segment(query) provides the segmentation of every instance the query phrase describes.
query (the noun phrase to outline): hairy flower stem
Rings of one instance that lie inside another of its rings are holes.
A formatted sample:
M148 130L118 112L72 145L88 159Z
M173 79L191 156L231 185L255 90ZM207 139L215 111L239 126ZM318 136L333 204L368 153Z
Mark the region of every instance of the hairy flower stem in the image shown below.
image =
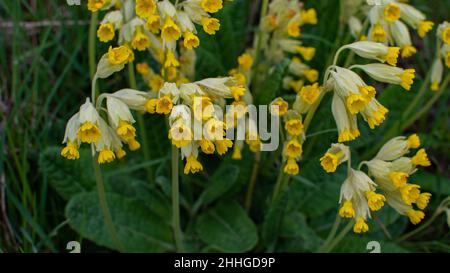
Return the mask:
M98 21L98 13L94 12L91 16L90 26L89 31L88 51L89 57L89 68L91 80L93 81L96 70L96 33Z
M99 200L103 215L106 227L111 238L114 244L119 251L123 251L123 247L118 237L117 232L113 223L110 211L107 202L103 179L99 163L98 162L98 155L94 155L95 153L92 145L93 154L92 161L95 177ZM96 31L98 20L98 13L93 13L91 18L89 34L89 65L90 75L92 83L92 90L91 95L92 103L95 103L98 94L97 89L97 80L95 76L96 70Z
M254 57L255 64L252 75L251 80L252 83L256 83L257 85L257 80L259 73L259 66L260 62L261 50L264 40L264 35L265 33L261 29L264 17L267 15L269 3L269 0L263 0L261 5L259 30L257 36L255 40L255 59Z
M172 146L172 178L172 221L174 236L175 243L177 252L180 253L184 252L180 222L180 215L179 192L179 152L178 147Z
M144 158L146 162L150 161L150 152L148 143L147 132L146 130L144 118L142 114L138 114L137 119L138 124L140 133L141 133L142 148L144 156ZM136 73L135 75L134 63L132 62L128 64L129 83L131 88L137 90ZM149 181L154 181L153 167L149 166L147 168L147 177Z
M330 253L336 246L351 230L353 225L354 225L354 221L353 220L349 222L343 229L329 244L324 247L322 252L326 253Z
M408 233L407 233L395 240L397 242L401 242L417 234L425 229L433 223L441 213L445 212L446 207L450 204L450 197L447 197L447 198L443 200L432 216L427 222L422 224L417 228Z
M245 201L245 208L248 212L250 210L252 202L252 199L258 175L261 158L261 153L259 150L255 155L255 161L253 165L252 173L250 182L247 191Z
M104 218L105 224L109 234L114 244L119 251L123 252L124 250L123 246L117 234L117 231L114 225L110 211L107 202L103 179L100 167L98 163L98 155L93 157L93 166L95 175L96 183L100 204Z
M321 253L323 252L333 239L336 235L336 234L341 222L341 217L337 214L334 222L331 229L329 234L323 244L319 249L318 252Z

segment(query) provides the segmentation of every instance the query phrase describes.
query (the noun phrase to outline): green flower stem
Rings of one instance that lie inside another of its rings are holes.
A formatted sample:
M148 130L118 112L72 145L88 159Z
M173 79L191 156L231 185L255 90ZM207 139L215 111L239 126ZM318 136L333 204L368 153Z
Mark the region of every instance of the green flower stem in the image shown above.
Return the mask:
M182 235L180 223L180 215L179 192L179 152L178 147L172 146L172 221L174 236L175 243L177 252L180 253L184 252L184 249L182 239Z
M95 155L94 147L92 145L93 155L93 166L100 205L101 207L106 227L113 242L113 243L119 251L123 251L123 247L118 237L117 232L113 223L110 211L107 202L103 179L99 163L98 162L98 155ZM92 99L92 103L96 104L95 103L96 98L98 94L97 82L96 73L96 31L98 20L98 13L92 13L90 25L89 36L89 63L90 75L92 83L92 90L91 95Z
M144 118L142 114L138 114L137 119L140 135L141 133L142 148L144 156L145 161L148 162L151 160L150 155L150 149L149 149L147 133ZM129 83L131 88L137 90L137 84L135 71L133 62L132 62L128 64ZM147 167L147 172L148 180L150 181L154 181L154 177L152 165Z
M263 20L267 13L268 12L269 0L263 0L261 5L260 20L259 32L258 33L255 42L255 54L254 63L256 64L253 69L252 77L251 82L253 82L257 83L256 80L258 76L258 68L260 61L261 49L263 44L264 38L264 33L261 28L263 21Z
M402 127L401 130L402 131L407 128L411 125L423 115L428 112L428 111L440 97L444 92L448 85L450 80L450 73L448 73L446 77L441 86L441 87L425 105L425 106L420 109L416 114L405 122Z
M252 199L258 175L261 158L261 153L259 150L255 155L255 161L253 165L252 173L250 182L247 191L245 201L245 208L248 212L250 210L252 202Z
M323 252L328 253L330 253L343 238L349 233L352 228L353 224L354 226L354 220L350 221L338 235L332 240L328 246L327 245L323 251Z
M89 40L88 45L89 57L89 61L90 75L92 81L96 72L96 33L98 21L98 13L96 13L98 12L92 13L91 18L89 32Z
M123 252L124 250L123 246L117 234L117 231L112 220L111 214L108 206L106 196L103 179L100 167L98 163L98 155L93 157L93 165L95 176L97 189L100 203L104 218L105 224L113 242L113 243L119 251Z
M336 235L336 234L341 222L341 217L337 214L334 222L330 231L330 232L322 246L319 248L318 252L321 253L322 253L331 242Z
M397 242L401 242L419 233L425 229L433 223L441 213L445 212L445 208L449 205L450 205L450 197L447 197L447 198L443 200L432 216L426 223L422 224L417 228L408 233L407 233L395 240Z

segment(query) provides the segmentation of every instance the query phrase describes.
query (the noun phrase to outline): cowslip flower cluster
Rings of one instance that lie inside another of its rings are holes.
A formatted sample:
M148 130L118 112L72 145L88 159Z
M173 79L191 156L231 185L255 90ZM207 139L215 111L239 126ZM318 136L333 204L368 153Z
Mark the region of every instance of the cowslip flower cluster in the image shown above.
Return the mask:
M303 153L303 149L302 147L304 140L305 142L304 128L301 114L294 110L289 110L284 116L284 127L286 131L287 135L285 142L283 145L283 159L282 161L284 165L283 171L287 174L292 175L297 175L299 172L299 166L297 162L299 161Z
M328 68L325 76L326 84L325 83L326 90L334 90L332 105L332 112L338 128L338 141L341 142L351 141L357 138L360 134L357 123L357 115L361 114L363 118L372 130L383 122L388 111L376 98L376 90L374 86L367 85L361 77L352 70L361 69L373 79L380 82L401 85L405 90L410 90L415 74L415 69L403 69L396 66L400 49L396 47L389 47L381 43L377 43L368 41L360 41L341 47L336 55L336 61L343 49L349 49L361 57L366 59L378 61L382 63L373 63L362 65L353 65L348 68L345 68L333 65Z
M297 93L300 91L306 80L311 83L315 83L318 78L318 71L310 67L302 61L308 62L314 58L316 51L314 47L304 46L299 39L301 36L301 28L305 25L309 24L313 25L317 24L317 14L315 9L305 9L302 3L298 1L276 0L270 3L268 14L263 19L261 29L266 35L263 43L265 44L264 51L268 60L273 63L278 63L284 58L289 57L291 61L289 68L289 75L284 78L283 85L285 89L292 89Z
M61 154L64 157L71 160L79 159L80 155L78 150L82 143L93 144L93 151L98 153L98 164L110 163L117 158L120 159L127 155L122 145L127 144L130 151L135 151L140 148L140 144L136 139L136 130L133 125L135 121L130 110L143 111L145 110L144 104L152 98L148 93L130 89L124 89L111 94L102 94L97 100L97 106L93 105L88 97L85 103L81 106L79 111L68 121L63 142L67 145L62 149ZM106 108L101 108L103 100L106 100ZM105 113L103 117L98 109L102 109Z
M446 67L450 69L450 23L446 21L439 25L437 31L437 49L434 61L432 65L431 72L431 91L438 91L443 78L444 68L443 61Z
M364 165L368 167L368 173L348 167L348 176L341 187L339 215L344 218L356 219L353 230L356 234L366 232L370 229L366 220L371 217L371 212L379 211L386 202L400 214L408 217L412 224L417 225L424 217L424 210L427 206L431 197L430 193L420 191L420 185L408 183L408 179L416 171L418 166L430 166L431 164L424 149L419 149L413 157L404 156L412 150L420 147L420 138L414 134L408 137L396 137L386 143L372 160L361 162L360 168ZM320 160L322 166L327 173L335 172L339 165L349 160L350 152L347 146L340 144L334 144Z
M167 115L170 127L168 137L174 146L181 149L182 158L186 160L184 171L186 174L191 173L195 173L203 170L203 166L198 159L199 151L209 155L214 154L223 155L233 146L233 142L225 137L226 133L227 125L223 120L223 110L220 105L224 105L224 100L232 97L232 90L236 85L232 78L211 78L196 82L190 83L184 83L177 87L176 83L166 82L158 92L157 97L149 100L145 105L146 110L151 114L156 114Z
M370 6L367 12L362 12L370 24L367 36L361 34L364 30L360 19L354 14L348 17L348 24L354 37L358 39L366 40L388 44L393 46L397 46L401 48L401 56L405 58L414 55L418 50L412 45L412 41L408 26L417 31L418 35L423 39L433 27L434 23L430 21L426 20L426 16L420 11L411 5L395 0L382 0L374 2L369 5L369 2L366 4L360 1L360 10L365 11L368 5Z

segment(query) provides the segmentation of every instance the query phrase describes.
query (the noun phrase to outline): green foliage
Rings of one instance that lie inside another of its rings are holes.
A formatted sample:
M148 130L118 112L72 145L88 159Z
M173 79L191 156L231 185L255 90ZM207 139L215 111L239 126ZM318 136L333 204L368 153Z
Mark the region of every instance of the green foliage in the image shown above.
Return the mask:
M269 74L268 78L264 82L262 89L262 91L258 92L258 95L256 99L257 104L262 105L268 105L272 100L278 96L282 86L282 82L285 75L290 62L288 59L283 59Z
M125 252L165 252L173 250L172 236L170 225L162 221L161 217L148 208L141 200L126 198L120 195L112 193L107 193L107 200L114 225L117 230L118 238ZM82 193L75 196L68 203L65 211L71 227L83 236L101 245L109 248L118 250L111 238L104 221L97 193L92 191L91 193Z
M251 250L258 243L258 238L256 226L241 207L240 205L233 201L223 202L216 207L211 209L199 216L198 221L196 226L198 234L203 241L210 247L225 252L243 252Z

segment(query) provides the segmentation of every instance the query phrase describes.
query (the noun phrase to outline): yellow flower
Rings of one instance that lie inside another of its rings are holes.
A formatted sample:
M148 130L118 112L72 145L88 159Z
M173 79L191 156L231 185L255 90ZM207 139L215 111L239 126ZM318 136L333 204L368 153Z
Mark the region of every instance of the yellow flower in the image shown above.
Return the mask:
M307 69L304 71L304 75L309 82L314 83L318 80L318 78L319 74L317 70L313 69Z
M126 156L126 152L121 148L120 148L116 150L115 151L116 157L119 159L121 159L125 157Z
M215 147L213 142L209 140L205 139L202 139L200 142L200 146L203 153L208 154L213 154L215 151Z
M290 37L298 38L300 36L301 32L300 26L299 23L294 21L294 22L289 23L287 27L287 32Z
M368 231L369 229L368 225L367 224L362 217L359 217L356 222L353 228L353 231L356 233L364 233Z
M78 136L81 141L81 142L90 144L97 141L99 139L100 139L101 134L100 130L98 126L90 122L85 122L85 123L81 125L78 131Z
M136 32L131 44L132 44L132 48L135 49L139 51L143 51L147 49L150 45L150 40L148 36L144 34L141 28L137 28Z
M285 154L287 157L294 158L300 157L303 151L302 148L302 146L300 143L297 139L293 139L289 141L288 141L285 147Z
M202 25L205 32L210 35L214 35L220 28L220 22L219 20L215 18L211 18L203 17L201 20Z
M311 105L312 104L316 102L320 94L320 88L318 83L314 83L316 84L305 86L303 87L300 92L300 95L304 101Z
M300 46L296 48L297 52L302 55L302 56L306 61L310 61L314 58L316 51L317 50L313 47L306 47Z
M407 180L409 176L407 173L401 172L390 172L388 175L390 179L397 188L399 188L404 186L407 184Z
M223 1L221 0L202 0L200 4L203 10L209 13L215 13L219 11L219 10L223 8Z
M184 170L184 172L186 175L190 173L194 174L198 172L203 170L203 167L201 163L192 155L188 157L186 163Z
M376 24L373 29L372 34L372 39L376 42L381 42L381 43L386 41L387 36L386 32L381 24Z
M146 63L140 63L136 64L136 69L138 73L144 76L149 74L151 70L150 69L149 65Z
M163 96L163 97L159 99L156 105L156 113L161 114L166 114L164 115L170 114L171 111L173 107L173 103L171 98L167 96Z
M152 91L157 92L161 89L164 84L164 79L159 75L153 75L149 80L149 87L150 87Z
M356 214L351 201L347 200L348 201L345 201L341 208L339 210L339 215L344 218L354 218Z
M420 145L421 145L419 136L417 134L413 134L409 136L407 140L407 144L409 149L415 149L420 147Z
M193 137L192 136L192 130L188 127L182 122L175 122L177 123L173 124L169 131L169 139L171 139L173 145L177 147L177 148L181 148L191 143Z
M415 76L415 69L406 69L402 75L399 75L400 78L402 82L401 81L401 86L405 89L409 91L411 89L411 85L413 84Z
M413 55L417 53L417 49L413 46L409 45L405 46L404 46L402 50L402 57L405 58L411 57Z
M229 147L230 149L233 145L233 143L231 140L227 139L222 139L224 140L216 140L215 143L216 149L218 154L221 155L225 154L228 150Z
M120 120L119 123L119 124L116 130L116 133L126 141L127 141L136 137L136 129L128 122Z
M246 140L246 142L249 146L250 150L255 153L261 150L261 142L259 138L255 140Z
M247 89L241 86L232 86L231 88L230 86L231 92L231 93L233 97L236 101L239 101L245 93L246 90Z
M417 29L418 33L421 38L424 38L429 31L433 28L434 24L433 22L429 21L422 21L418 24Z
M427 206L431 197L431 194L429 193L421 193L418 199L416 200L416 204L419 209L424 210Z
M214 111L214 106L209 97L204 96L202 97L194 97L192 106L192 110L195 118L198 120L207 120L213 117ZM223 129L223 124L219 122L216 120L212 120L208 123L212 125L213 125L214 128L218 127L222 127Z
M317 19L317 14L315 9L312 8L308 10L301 10L300 13L301 21L305 24L317 24L318 20Z
M270 110L273 115L282 116L283 116L287 113L289 106L288 104L285 100L280 97L276 99L270 104Z
M92 12L96 12L101 9L108 4L110 0L89 0L88 3L88 9Z
M153 14L148 17L146 24L146 28L153 33L158 33L160 29L161 25L160 24L160 16L156 15Z
M114 48L112 46L109 48L108 55L108 59L111 65L121 65L128 62L133 58L133 54L131 50L128 46L121 46Z
M164 65L165 68L174 67L178 67L181 65L175 56L175 55L172 51L168 51Z
M328 152L322 157L320 159L321 164L323 168L327 173L331 173L335 172L339 163L340 159L344 156L344 152L342 151L339 152L335 154Z
M183 45L188 49L192 49L198 47L200 43L199 39L196 35L189 31L188 31L184 34L184 38Z
M136 0L136 4L135 9L137 15L142 18L147 18L151 16L156 10L156 4L154 0Z
M367 104L367 102L363 96L355 94L352 94L348 96L346 100L346 104L348 109L351 114L356 114L363 110Z
M112 40L115 36L115 32L114 25L111 23L107 23L105 24L101 24L98 30L97 31L97 36L101 42L107 42Z
M425 215L422 211L411 209L409 209L406 213L409 218L411 223L415 225L421 222L425 216Z
M253 64L253 60L252 56L248 53L243 53L238 59L239 66L245 71L247 71L251 68Z
M404 186L400 188L399 188L401 195L402 199L407 205L411 205L411 204L416 202L420 195L420 186L415 184L408 184Z
M364 95L366 100L373 100L371 99L375 98L376 93L376 89L372 86L360 86L359 89L360 93Z
M113 161L116 157L114 153L114 152L107 148L103 148L105 149L101 150L98 156L98 163L101 164L109 163Z
M234 160L240 160L242 159L241 148L240 148L237 146L236 145L233 151L232 158Z
M391 3L387 5L384 10L384 17L386 21L391 22L398 21L396 20L400 19L401 13L400 7L397 5L393 3Z
M67 146L63 148L60 155L70 160L72 160L79 159L80 155L78 150L78 146L77 144L70 141L68 141L66 145Z
M145 106L147 112L151 114L154 114L156 111L156 106L158 102L158 99L150 99L145 103L144 107Z
M366 191L366 196L368 203L369 208L373 211L377 211L381 209L384 205L384 203L386 200L385 196L381 195L383 194L378 194L373 191L368 191L367 193Z
M127 142L127 143L130 150L133 151L139 150L141 146L139 142L135 139L132 139Z
M177 24L175 24L171 17L167 17L167 18L163 27L162 26L162 31L161 36L164 41L170 42L178 40L181 36L181 32L180 29Z
M400 48L398 47L389 47L388 50L388 54L382 58L387 62L387 63L393 66L396 66L397 64L398 57L400 52Z
M295 118L290 120L285 123L285 128L290 135L293 136L299 136L303 131L304 127L302 122L301 119L299 119Z
M442 40L445 42L443 43L450 44L450 27L446 27L442 32Z
M289 158L284 168L284 172L287 174L292 175L297 175L299 172L299 167L295 159L293 158Z
M411 158L411 163L414 165L418 166L422 166L426 167L431 165L426 152L425 149L420 149L416 154L415 156Z

